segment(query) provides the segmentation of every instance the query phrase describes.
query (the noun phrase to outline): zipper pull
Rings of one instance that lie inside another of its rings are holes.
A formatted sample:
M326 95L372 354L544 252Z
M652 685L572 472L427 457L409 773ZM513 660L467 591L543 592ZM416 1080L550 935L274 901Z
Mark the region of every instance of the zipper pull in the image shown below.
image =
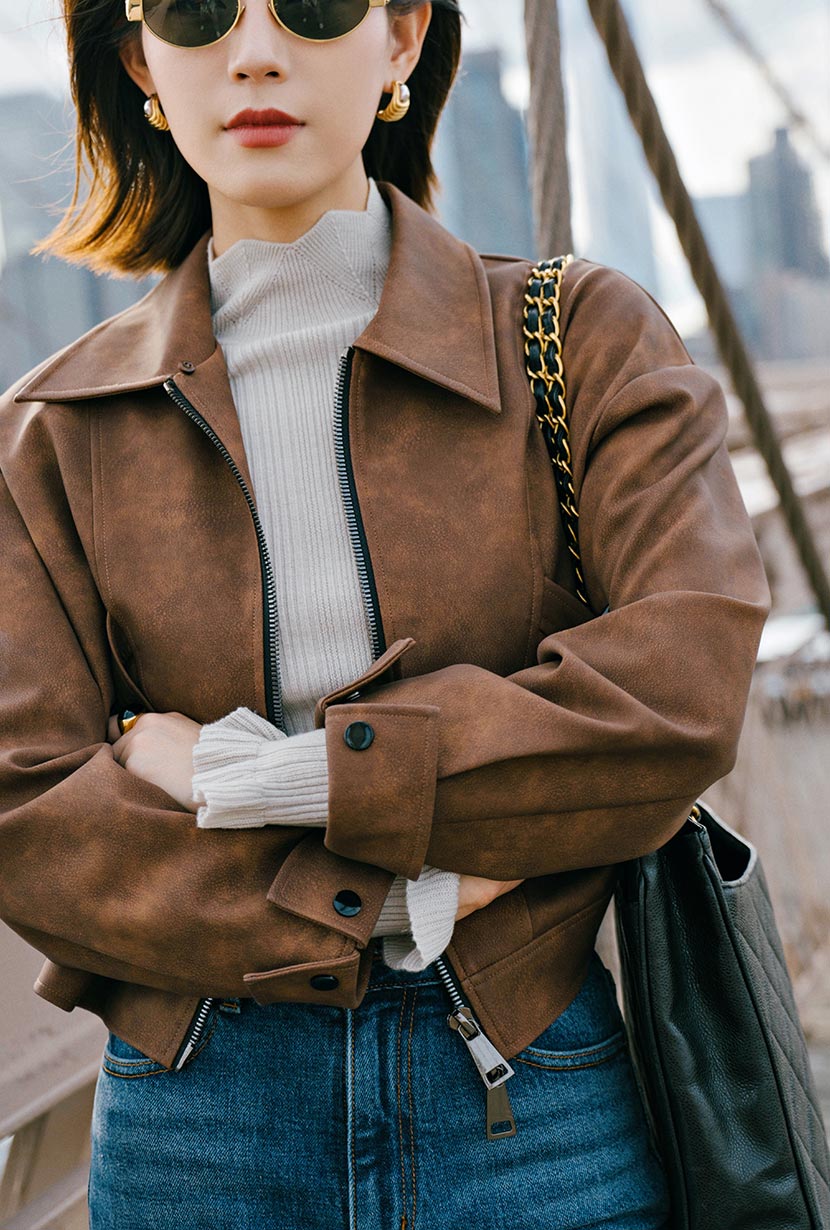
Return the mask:
M458 1031L467 1045L478 1070L488 1089L501 1084L515 1073L513 1068L484 1034L468 1007L462 1005L448 1015L448 1023L452 1029Z
M468 1006L463 1003L457 987L443 959L439 955L435 963L454 1006L447 1018L448 1025L462 1037L486 1086L486 1132L488 1140L516 1134L515 1121L505 1083L515 1073L514 1069L486 1036Z
M487 1139L498 1139L504 1136L511 1136L516 1134L515 1120L505 1083L494 1087L488 1088L486 1098Z
M491 1140L516 1134L515 1120L505 1082L514 1074L514 1070L481 1030L467 1006L462 1006L447 1016L449 1026L458 1032L465 1042L486 1087L486 1138Z

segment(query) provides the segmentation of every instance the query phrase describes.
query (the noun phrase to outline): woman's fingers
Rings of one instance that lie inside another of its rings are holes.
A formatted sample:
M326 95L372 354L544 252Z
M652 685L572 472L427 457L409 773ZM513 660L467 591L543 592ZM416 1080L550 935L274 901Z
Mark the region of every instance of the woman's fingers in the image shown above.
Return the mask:
M163 713L151 712L143 713L129 730L121 734L118 728L117 714L109 717L107 725L108 738L112 743L113 758L128 771L163 790L193 814L197 813L199 804L192 796L193 749L200 735L201 725L177 711Z
M459 888L458 909L456 915L457 920L487 905L498 896L510 891L521 883L522 879L503 881L494 880L482 877L462 874L459 880Z

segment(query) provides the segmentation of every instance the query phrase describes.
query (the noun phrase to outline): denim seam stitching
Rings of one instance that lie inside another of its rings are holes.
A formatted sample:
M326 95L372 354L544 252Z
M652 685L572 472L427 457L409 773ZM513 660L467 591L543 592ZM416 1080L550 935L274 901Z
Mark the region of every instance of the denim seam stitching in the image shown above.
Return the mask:
M399 1159L401 1171L401 1194L402 1206L405 1217L406 1203L406 1181L404 1159L403 1132L401 1101L400 1071L401 1067L401 1036L403 1024L403 1018L407 997L406 988L401 998L396 1043L396 1064L395 1075L398 1128Z
M602 1053L591 1062L575 1064L563 1063L545 1063L523 1058L519 1055L514 1056L512 1062L519 1062L545 1070L567 1071L578 1070L589 1067L598 1066L608 1061L625 1048L626 1042L624 1035L620 1035L619 1040L610 1046L606 1053ZM558 1057L563 1057L568 1052L561 1052ZM544 1055L544 1052L539 1052L540 1057ZM551 1052L551 1058L555 1053Z
M162 1065L143 1072L131 1072L127 1073L115 1070L107 1065L107 1061L124 1066L140 1065L155 1062L149 1058L144 1060L134 1059L120 1059L105 1050L102 1068L110 1074L125 1079L131 1079L171 1072L175 1069ZM212 1037L216 1029L219 1017L216 1015L211 1029L198 1048L194 1051L181 1070L189 1066L204 1049Z
M570 1055L587 1057L600 1052L610 1046L615 1045L623 1034L622 1029L617 1029L600 1042L584 1048L576 1048L572 1050L555 1051L542 1047L535 1047L531 1044L521 1049L544 1055L562 1057Z
M415 1230L416 1206L416 1154L414 1133L415 1129L415 1119L412 1096L412 1078L411 1061L412 1043L417 995L417 986L413 990L408 1037L407 1056L407 1084L409 1107L409 1119L411 1166L412 1206L412 1215L411 1230Z

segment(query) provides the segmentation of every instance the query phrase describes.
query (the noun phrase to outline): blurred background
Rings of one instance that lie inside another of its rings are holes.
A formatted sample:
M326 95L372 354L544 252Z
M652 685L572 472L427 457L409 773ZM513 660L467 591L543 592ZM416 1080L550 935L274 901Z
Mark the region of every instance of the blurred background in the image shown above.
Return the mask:
M706 797L726 821L756 842L765 868L823 1101L825 1120L830 1123L830 848L827 799L830 782L830 648L827 576L830 558L830 0L722 0L624 0L622 5L639 59L756 381L754 391L735 379L735 346L724 340L723 313L711 312L697 287L704 259L676 197L668 210L611 67L589 0L558 0L559 29L528 23L545 7L520 0L461 0L467 21L462 69L439 127L434 159L442 182L438 218L479 251L545 258L565 249L623 270L653 294L675 322L695 360L713 371L728 393L732 458L769 575L775 605L764 635L737 765ZM28 251L53 225L72 196L74 135L63 34L55 0L0 0L0 390L101 319L131 304L155 283L102 277ZM0 1226L84 1227L89 1108L105 1035L102 1023L86 1011L63 1014L30 991L42 959L5 927L0 930L0 970L9 989L0 1007ZM615 966L611 910L600 935L605 963ZM784 486L770 477L770 451L785 463Z

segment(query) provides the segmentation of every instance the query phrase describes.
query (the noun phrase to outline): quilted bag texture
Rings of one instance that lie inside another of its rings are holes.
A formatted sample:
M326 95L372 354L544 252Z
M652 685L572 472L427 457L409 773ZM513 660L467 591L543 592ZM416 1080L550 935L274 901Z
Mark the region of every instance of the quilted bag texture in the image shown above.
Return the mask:
M623 1006L633 1060L654 1143L667 1169L673 1204L672 1230L828 1230L830 1226L830 1157L815 1084L762 865L755 847L701 803L677 835L657 851L620 865L615 895L615 925L620 957Z

